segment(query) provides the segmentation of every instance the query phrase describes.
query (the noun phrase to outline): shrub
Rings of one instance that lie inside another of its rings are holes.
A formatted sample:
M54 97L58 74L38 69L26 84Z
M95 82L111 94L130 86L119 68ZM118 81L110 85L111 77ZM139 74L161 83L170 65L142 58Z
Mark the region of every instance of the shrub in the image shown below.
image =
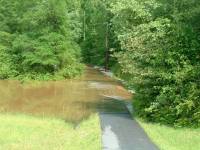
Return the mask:
M0 24L0 40L3 45L0 52L0 58L1 62L0 71L0 77L4 79L12 77L22 80L32 79L33 80L44 80L55 79L54 77L58 72L62 72L63 78L72 77L81 73L81 54L79 46L77 42L80 37L80 35L77 28L80 28L79 23L75 24L71 15L76 11L67 6L67 1L63 0L55 1L57 0L49 0L45 1L41 0L9 1L2 0L0 3L0 16L3 20Z
M114 15L113 21L113 27L121 45L121 51L115 53L115 57L117 58L123 73L129 75L129 84L135 89L136 93L134 97L134 106L138 115L149 121L158 122L178 126L200 126L200 66L200 59L199 55L200 51L199 31L196 25L191 23L195 22L197 16L200 16L200 10L196 3L200 3L195 0L190 2L182 1L175 3L174 8L169 1L157 2L159 1L142 1L134 0L128 1L125 0L113 2L111 10Z

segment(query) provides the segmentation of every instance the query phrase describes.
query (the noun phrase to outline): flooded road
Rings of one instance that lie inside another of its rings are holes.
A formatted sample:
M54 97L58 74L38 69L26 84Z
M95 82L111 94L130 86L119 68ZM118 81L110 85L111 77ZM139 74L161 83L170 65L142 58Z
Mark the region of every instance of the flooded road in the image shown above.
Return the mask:
M63 81L53 81L36 83L30 84L31 83L21 84L17 81L0 81L0 113L16 113L33 115L37 116L52 117L58 117L74 123L79 122L88 117L93 113L100 109L104 111L123 111L122 104L119 100L126 100L131 99L131 94L117 81L103 74L99 71L92 68L88 67L84 75L80 79L76 79ZM118 103L115 102L118 101Z

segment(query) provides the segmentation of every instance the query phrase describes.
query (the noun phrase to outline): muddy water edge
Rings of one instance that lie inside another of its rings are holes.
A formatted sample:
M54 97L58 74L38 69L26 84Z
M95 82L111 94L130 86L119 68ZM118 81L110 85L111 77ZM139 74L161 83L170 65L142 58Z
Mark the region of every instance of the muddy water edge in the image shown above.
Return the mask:
M78 79L69 80L61 81L53 81L21 84L19 81L4 80L0 80L0 113L24 114L47 117L55 117L63 119L67 121L67 122L78 123L83 120L88 118L91 114L95 113L100 110L103 111L115 111L123 112L126 108L121 106L123 105L121 100L131 100L131 94L123 87L121 83L103 74L99 71L88 66L84 75Z

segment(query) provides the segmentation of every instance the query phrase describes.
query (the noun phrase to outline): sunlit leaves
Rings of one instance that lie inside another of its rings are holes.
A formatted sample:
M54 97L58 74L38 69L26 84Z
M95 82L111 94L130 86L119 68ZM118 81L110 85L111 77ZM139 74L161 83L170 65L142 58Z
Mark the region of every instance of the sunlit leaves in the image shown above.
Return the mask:
M149 120L179 126L184 126L188 125L193 126L199 126L199 116L197 117L200 107L199 98L200 100L200 90L199 69L200 64L199 53L200 52L199 27L196 23L200 15L200 11L197 0L187 1L182 0L178 1L138 0L133 0L129 1L125 0L120 1L116 0L112 5L111 11L114 15L112 21L115 32L120 42L122 51L114 53L114 55L118 60L123 72L124 73L128 74L131 79L127 82L133 86L136 91L135 100L134 98L135 108L139 115Z

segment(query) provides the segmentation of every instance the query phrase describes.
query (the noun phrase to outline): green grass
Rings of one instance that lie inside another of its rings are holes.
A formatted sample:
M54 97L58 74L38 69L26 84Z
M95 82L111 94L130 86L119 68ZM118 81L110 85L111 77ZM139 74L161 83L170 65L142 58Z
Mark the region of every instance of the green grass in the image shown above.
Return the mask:
M63 120L47 118L41 118L23 115L0 114L0 150L101 150L100 130L99 119L97 115L94 115L82 122L75 128L71 123L68 123Z
M170 127L169 127L162 125L147 123L143 121L139 120L138 121L155 144L162 150L200 150L200 129L196 129L182 128L177 129Z

